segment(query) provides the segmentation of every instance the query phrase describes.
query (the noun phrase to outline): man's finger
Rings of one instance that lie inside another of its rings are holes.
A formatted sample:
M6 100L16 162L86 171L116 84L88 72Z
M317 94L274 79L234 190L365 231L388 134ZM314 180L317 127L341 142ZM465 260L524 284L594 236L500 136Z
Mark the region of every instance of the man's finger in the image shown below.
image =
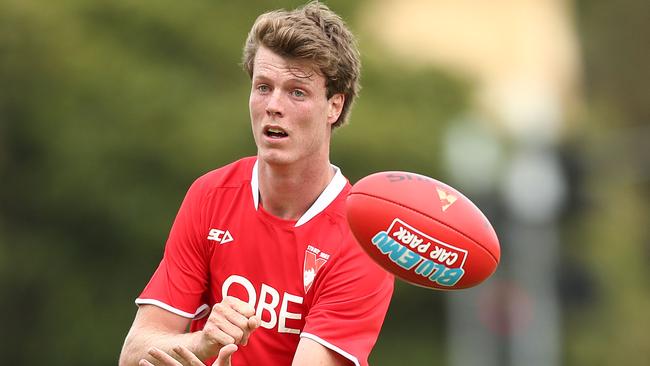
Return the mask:
M261 323L261 322L258 316L256 315L251 317L248 320L248 327L251 331L257 328L258 328Z
M246 345L249 337L249 333L259 326L259 322L258 317L254 315L253 308L247 303L232 297L226 297L222 302L214 305L207 323L204 328L204 333L209 341L216 344L223 345L232 343ZM249 316L249 312L253 314Z
M232 354L238 350L237 346L233 344L229 344L221 348L217 359L213 364L212 366L231 366L231 360Z
M247 318L252 317L255 313L255 308L248 303L243 301L238 298L230 296L226 296L222 302L227 305L240 314L241 314Z
M190 350L183 346L178 346L173 349L175 353L176 353L185 361L190 365L193 366L204 366L203 362L193 353Z
M158 348L153 347L149 349L148 353L157 360L160 361L161 365L170 366L183 366L183 365L171 356L166 353Z
M242 339L241 344L245 346L248 342L248 340L254 330L259 327L260 323L259 319L256 315L251 317L247 320L247 326L248 330L244 333L244 337Z

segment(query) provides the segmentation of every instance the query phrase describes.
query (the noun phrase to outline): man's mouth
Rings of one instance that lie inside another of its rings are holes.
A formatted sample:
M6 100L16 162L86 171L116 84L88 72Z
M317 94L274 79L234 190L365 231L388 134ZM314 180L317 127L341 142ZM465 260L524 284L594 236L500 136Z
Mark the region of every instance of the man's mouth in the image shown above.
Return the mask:
M286 137L289 135L282 128L278 127L265 127L264 130L264 135L271 138L277 139Z

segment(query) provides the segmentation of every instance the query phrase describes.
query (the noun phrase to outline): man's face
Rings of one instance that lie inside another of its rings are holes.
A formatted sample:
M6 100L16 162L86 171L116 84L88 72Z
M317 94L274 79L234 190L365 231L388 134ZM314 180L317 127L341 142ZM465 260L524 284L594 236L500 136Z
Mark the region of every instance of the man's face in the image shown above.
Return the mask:
M325 78L314 70L309 63L284 58L264 47L260 47L255 55L249 106L253 133L260 159L270 164L287 164L301 161L305 162L324 157L328 157L331 132L331 126L337 119L341 111L344 98L342 94L337 94L328 100L326 96Z

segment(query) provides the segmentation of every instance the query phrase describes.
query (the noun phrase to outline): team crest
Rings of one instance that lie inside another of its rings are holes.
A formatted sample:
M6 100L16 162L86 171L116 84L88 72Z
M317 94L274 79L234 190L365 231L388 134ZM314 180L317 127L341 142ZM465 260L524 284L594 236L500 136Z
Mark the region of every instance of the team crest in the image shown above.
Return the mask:
M329 259L329 255L310 245L308 245L305 252L303 277L305 294L310 289L317 274L320 269L327 261Z

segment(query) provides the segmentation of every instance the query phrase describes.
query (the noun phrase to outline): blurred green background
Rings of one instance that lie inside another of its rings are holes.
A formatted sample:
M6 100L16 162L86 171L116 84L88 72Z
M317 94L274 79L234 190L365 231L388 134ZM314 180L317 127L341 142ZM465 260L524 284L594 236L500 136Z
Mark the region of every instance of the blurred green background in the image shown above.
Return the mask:
M250 133L247 104L250 81L239 65L242 45L251 24L261 12L279 7L294 8L302 1L192 1L62 0L58 1L6 0L0 1L0 348L3 365L114 365L136 310L133 302L159 262L168 230L189 184L200 174L256 151ZM564 120L570 126L552 146L560 160L568 192L555 219L560 237L556 260L548 270L552 291L558 303L555 365L644 365L650 360L650 135L648 45L650 3L643 0L596 2L584 0L569 3L580 46L581 66L580 100ZM472 184L451 179L443 157L447 129L472 111L475 79L440 67L415 66L392 54L371 37L359 21L381 1L327 1L357 32L363 59L362 91L348 125L334 135L332 160L353 181L378 170L410 170L452 183L462 191ZM374 365L452 365L450 293L427 290L398 283L386 323L370 361ZM497 189L472 196L471 189L465 193L479 204L500 233L504 255L500 270L487 284L464 292L471 294L496 288L490 281L518 281L508 249L520 245L501 232L508 232L507 209ZM508 355L516 351L517 330L507 321L491 330L489 320L472 324L496 341L498 364L518 364ZM515 144L504 132L496 133L506 157ZM529 296L528 317L536 318L535 296Z

